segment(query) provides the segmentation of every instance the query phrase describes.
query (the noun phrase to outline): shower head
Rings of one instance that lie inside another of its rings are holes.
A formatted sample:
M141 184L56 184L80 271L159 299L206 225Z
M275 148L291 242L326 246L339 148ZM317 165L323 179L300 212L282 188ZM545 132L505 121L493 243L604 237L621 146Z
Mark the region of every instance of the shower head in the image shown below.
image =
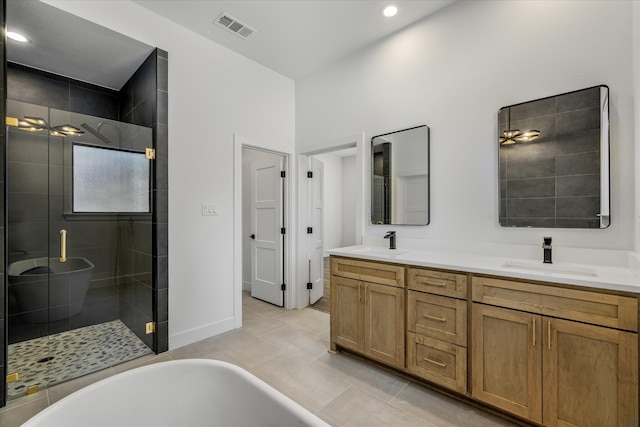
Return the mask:
M87 131L95 136L103 142L109 144L113 143L112 142L111 140L102 134L97 130L91 126L85 123L81 123L81 127L87 130Z

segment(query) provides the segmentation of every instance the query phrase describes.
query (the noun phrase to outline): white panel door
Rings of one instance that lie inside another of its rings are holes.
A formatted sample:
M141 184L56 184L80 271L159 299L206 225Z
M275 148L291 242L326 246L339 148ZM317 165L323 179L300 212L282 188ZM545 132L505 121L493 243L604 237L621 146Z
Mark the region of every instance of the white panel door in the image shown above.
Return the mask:
M281 182L282 159L252 162L251 209L252 238L251 249L251 296L279 306L283 306L283 292L281 288L283 281L283 237L281 233L282 221L282 186Z
M310 304L314 303L322 297L324 293L323 273L324 261L324 252L323 237L324 229L323 225L324 217L324 166L322 162L312 157L310 160L310 169L313 173L310 182L310 212L312 232L309 236L310 260L310 281L312 285L310 292Z
M396 206L395 217L398 223L411 224L426 224L428 221L428 188L426 175L413 175L409 176L398 176L397 179L396 191L397 197L395 205Z

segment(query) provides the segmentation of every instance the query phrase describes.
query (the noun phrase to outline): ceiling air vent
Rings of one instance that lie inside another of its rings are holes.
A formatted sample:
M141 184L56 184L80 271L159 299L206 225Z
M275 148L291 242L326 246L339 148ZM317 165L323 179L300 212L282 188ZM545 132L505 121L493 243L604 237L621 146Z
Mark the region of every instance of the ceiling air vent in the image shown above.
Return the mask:
M252 35L256 30L241 22L229 15L224 12L213 22L219 26L220 26L242 38L245 39Z

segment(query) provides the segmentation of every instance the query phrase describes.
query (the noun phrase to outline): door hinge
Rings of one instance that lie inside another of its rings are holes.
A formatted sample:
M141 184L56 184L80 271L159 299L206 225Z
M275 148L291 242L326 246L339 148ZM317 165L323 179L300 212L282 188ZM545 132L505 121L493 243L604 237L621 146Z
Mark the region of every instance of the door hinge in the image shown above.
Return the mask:
M312 171L308 171L307 174L307 178L313 178L313 173Z
M313 228L311 227L307 227L307 234L313 234Z
M282 235L286 234L286 228L284 227L283 226L280 230L280 231Z
M281 284L281 290L284 291L286 290L286 284Z
M308 282L307 284L307 288L308 290L312 290L313 289L313 285L312 282Z
M156 150L152 148L145 148L145 158L150 160L154 160L156 157Z
M281 178L285 178L286 176L286 171L281 171L280 174Z
M19 377L19 375L16 371L15 373L8 374L6 377L6 383L10 383L18 381Z
M149 322L145 324L145 330L146 334L151 334L156 332L156 323L154 322Z

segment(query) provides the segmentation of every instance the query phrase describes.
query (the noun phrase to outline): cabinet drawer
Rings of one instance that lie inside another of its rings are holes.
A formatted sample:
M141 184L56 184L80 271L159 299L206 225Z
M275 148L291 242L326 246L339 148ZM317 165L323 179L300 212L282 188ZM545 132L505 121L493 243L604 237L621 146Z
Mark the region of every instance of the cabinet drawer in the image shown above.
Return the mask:
M419 291L426 292L463 299L467 299L467 276L463 274L450 273L418 268L408 268L408 288Z
M518 281L474 276L472 280L472 295L473 301L566 319L631 331L638 331L638 301L634 298L613 295L595 292L561 288Z
M408 330L425 336L431 337L462 346L467 346L467 306L466 301L409 290L408 295Z
M404 266L375 262L365 261L336 257L331 257L331 274L334 275L364 281L389 285L404 288Z
M462 347L435 339L408 332L407 335L407 370L412 374L462 393L467 393L467 350Z

